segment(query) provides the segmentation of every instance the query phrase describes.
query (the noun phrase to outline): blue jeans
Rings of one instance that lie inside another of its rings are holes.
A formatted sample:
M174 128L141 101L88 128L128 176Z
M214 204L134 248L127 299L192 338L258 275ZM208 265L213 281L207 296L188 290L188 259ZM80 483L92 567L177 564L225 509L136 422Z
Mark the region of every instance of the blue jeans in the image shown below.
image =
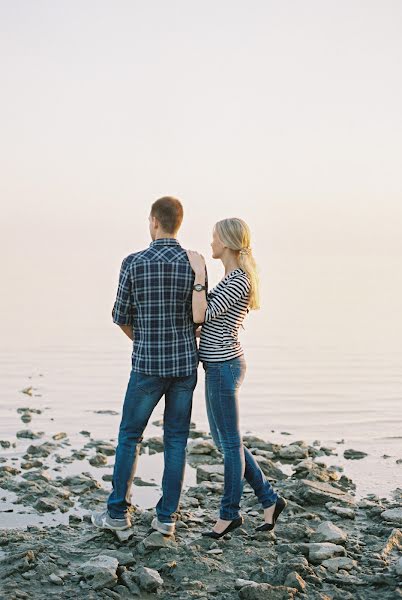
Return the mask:
M221 501L220 518L226 520L234 520L240 516L240 502L243 490L244 478L253 489L264 509L276 503L278 496L269 482L266 478L253 455L243 444L239 426L239 389L244 379L246 368L244 355L236 358L220 362L212 362L204 361L206 405L211 434L215 444L224 456L224 493Z
M119 431L112 482L113 490L108 499L107 504L109 515L113 518L124 518L131 504L131 487L135 474L142 434L155 407L163 395L165 395L164 426L164 470L162 482L162 495L156 507L157 516L160 521L171 524L174 520L172 516L178 508L183 481L186 458L186 450L191 416L193 392L197 382L197 369L190 376L176 377L160 377L136 372L132 369L124 401L123 410Z

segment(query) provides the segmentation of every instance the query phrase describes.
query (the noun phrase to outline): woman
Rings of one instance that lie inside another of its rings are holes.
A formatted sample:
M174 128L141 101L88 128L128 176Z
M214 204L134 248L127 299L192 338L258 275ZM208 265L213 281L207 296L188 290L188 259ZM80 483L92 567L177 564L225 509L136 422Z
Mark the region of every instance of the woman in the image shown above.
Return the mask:
M212 438L224 457L224 493L221 501L220 516L212 531L204 532L204 536L219 538L243 524L243 518L240 514L240 503L243 487L243 477L250 484L264 509L264 524L258 527L258 531L272 530L279 515L286 506L286 501L275 492L250 451L243 445L239 425L239 408L238 401L239 389L245 376L246 366L243 350L238 339L238 330L249 309L259 309L259 285L255 262L250 247L250 232L246 222L237 218L230 218L217 222L213 230L212 257L221 260L225 269L225 276L206 297L204 290L206 273L204 257L195 251L187 251L189 260L195 274L193 297L193 318L195 323L202 323L200 338L199 355L205 371L206 406Z

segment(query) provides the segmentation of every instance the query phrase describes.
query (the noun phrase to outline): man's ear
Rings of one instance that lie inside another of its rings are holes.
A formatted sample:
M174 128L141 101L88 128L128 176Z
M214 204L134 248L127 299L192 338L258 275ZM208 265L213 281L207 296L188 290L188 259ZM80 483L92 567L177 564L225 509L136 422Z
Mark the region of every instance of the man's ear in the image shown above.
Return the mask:
M156 229L160 228L160 224L157 218L158 217L152 216L151 218L152 220L152 224L154 228L155 229Z

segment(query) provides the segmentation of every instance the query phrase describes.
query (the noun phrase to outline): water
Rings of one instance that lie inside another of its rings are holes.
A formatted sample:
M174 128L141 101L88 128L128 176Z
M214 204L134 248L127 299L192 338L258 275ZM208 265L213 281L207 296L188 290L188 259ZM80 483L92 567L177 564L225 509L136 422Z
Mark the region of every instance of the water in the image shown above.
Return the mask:
M241 390L241 423L243 433L250 432L275 442L288 443L302 439L310 443L318 439L324 445L332 446L338 455L325 457L326 463L344 465L345 473L356 482L358 496L371 492L385 497L400 483L402 466L395 461L402 457L402 429L401 392L402 388L401 355L390 353L386 355L346 353L341 355L335 348L288 347L268 344L254 345L247 343L246 354L248 365L246 377ZM116 441L123 399L130 371L130 348L116 336L115 347L107 350L95 346L62 348L55 346L38 349L3 352L0 357L2 384L0 392L0 439L16 442L16 448L1 451L4 456L19 456L32 441L15 438L16 431L26 428L17 412L18 407L40 408L43 414L34 415L27 427L35 431L44 431L47 437L65 430L72 446L82 447L87 440L78 431L89 430L93 438ZM204 405L204 373L200 364L198 385L195 392L192 418L200 429L209 431ZM161 455L140 457L138 475L159 482L162 468ZM361 460L347 460L342 457L345 448L364 450L369 455ZM99 479L106 470L93 467L76 462L68 471L90 470ZM158 496L159 488L137 488L140 502L142 494L149 502ZM163 399L154 412L151 422L163 417ZM146 436L161 434L161 429L149 423ZM29 384L34 388L32 397L20 392ZM186 484L194 483L194 472L189 467ZM96 414L100 410L112 410L119 414Z

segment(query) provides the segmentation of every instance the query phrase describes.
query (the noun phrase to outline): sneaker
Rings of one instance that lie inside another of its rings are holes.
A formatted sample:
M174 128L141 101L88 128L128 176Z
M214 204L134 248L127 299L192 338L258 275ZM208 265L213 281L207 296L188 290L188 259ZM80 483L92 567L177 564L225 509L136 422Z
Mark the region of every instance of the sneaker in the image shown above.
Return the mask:
M153 529L157 530L158 531L164 535L173 535L175 531L175 523L164 523L160 521L155 517L152 521L151 525Z
M99 528L112 530L116 531L120 531L128 529L132 526L131 520L129 516L123 518L115 519L111 518L107 510L99 513L95 512L91 514L91 520L94 525Z

